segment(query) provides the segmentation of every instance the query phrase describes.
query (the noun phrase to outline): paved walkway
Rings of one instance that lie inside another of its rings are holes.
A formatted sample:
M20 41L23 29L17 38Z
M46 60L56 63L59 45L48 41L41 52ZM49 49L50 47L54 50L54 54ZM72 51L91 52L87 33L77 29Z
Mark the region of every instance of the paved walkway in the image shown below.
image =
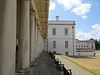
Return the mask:
M95 75L93 74L87 70L81 67L74 63L73 63L70 61L59 55L56 55L56 57L58 57L61 62L62 60L62 62L66 68L67 69L71 69L72 70L72 74L75 75Z
M36 66L32 67L31 66L32 73L31 71L31 75L63 75L63 72L62 72L57 69L56 70L56 65L51 58L51 57L48 53L44 52L42 53L41 53L38 61L37 62Z

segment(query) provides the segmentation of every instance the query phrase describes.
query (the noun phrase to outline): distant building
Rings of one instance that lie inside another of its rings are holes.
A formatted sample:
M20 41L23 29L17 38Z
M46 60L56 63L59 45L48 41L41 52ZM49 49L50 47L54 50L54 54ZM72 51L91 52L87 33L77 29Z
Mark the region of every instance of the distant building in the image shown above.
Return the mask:
M62 54L66 55L70 55L71 56L75 55L74 52L76 51L76 47L75 43L76 45L75 32L75 21L61 21L59 20L59 16L56 16L56 20L52 20L48 21L48 38L47 36L48 39L47 44L48 42L47 46L48 44L48 51L49 51Z
M76 40L76 55L84 56L89 55L87 56L92 55L94 55L95 45L95 41L93 40L86 40L84 41L80 40Z

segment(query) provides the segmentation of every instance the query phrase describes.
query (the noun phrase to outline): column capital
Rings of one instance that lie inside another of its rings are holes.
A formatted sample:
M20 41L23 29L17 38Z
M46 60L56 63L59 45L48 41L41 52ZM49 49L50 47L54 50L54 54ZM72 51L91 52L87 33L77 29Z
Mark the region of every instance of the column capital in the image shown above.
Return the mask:
M38 22L38 20L39 19L35 18L36 22Z
M35 18L36 25L38 26L38 20L39 19Z
M36 13L34 9L30 9L30 14L34 16L36 16Z

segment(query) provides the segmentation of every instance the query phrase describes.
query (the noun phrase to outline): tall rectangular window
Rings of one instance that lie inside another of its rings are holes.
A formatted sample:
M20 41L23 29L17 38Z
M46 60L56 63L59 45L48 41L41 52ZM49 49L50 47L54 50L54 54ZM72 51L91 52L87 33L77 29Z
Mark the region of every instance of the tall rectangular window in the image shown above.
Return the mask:
M68 29L65 29L65 35L68 35Z
M53 48L56 48L56 41L53 41Z
M51 29L53 30L53 33L51 34L56 35L56 28Z
M68 48L68 41L65 41L65 48Z

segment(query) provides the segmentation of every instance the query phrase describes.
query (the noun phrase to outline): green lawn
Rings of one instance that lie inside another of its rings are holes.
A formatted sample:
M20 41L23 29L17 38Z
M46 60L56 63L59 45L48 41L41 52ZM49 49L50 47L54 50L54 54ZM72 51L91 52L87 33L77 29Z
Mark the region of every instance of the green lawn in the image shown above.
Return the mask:
M96 75L100 75L100 51L94 51L96 52L96 56L92 57L88 56L90 57L84 57L86 56L82 57L84 56L81 57L77 56L73 57L69 57L64 55L60 55L62 56L67 59L68 59L73 62L88 70Z

